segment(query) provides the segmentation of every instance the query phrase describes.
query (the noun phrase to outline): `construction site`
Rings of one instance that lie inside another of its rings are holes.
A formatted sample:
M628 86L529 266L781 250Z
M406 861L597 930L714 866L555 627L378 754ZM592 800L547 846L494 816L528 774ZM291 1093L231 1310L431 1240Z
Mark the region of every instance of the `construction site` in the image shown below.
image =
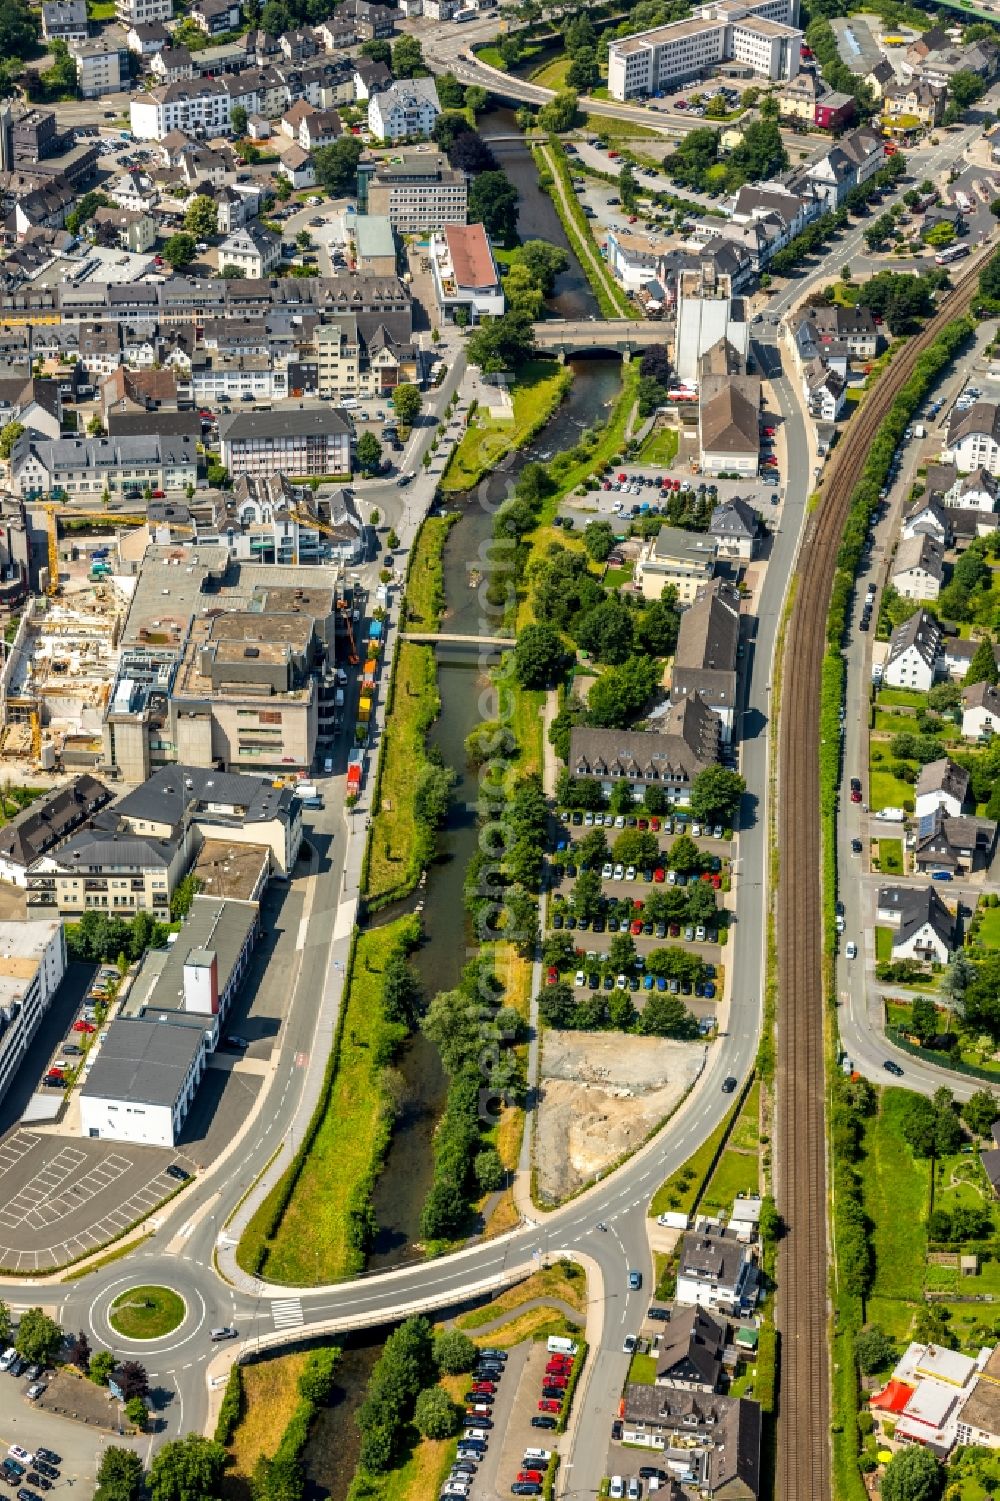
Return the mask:
M26 762L41 770L95 766L102 756L102 725L116 668L121 615L109 590L79 592L72 604L34 596L26 605L0 677L0 760Z

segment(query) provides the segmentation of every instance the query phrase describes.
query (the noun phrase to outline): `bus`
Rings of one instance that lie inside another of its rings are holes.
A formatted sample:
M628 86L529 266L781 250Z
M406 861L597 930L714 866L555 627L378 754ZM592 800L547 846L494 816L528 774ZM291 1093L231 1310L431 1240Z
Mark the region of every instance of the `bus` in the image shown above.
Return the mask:
M962 244L954 244L938 252L935 256L936 265L946 265L969 254L969 246Z

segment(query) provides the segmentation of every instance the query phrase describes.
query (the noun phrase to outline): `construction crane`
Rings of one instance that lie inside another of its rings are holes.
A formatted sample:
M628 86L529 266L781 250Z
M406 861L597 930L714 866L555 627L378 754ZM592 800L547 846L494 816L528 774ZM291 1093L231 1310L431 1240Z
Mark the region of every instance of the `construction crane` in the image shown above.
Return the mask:
M345 599L338 599L336 603L337 612L343 619L347 634L349 647L348 660L350 665L356 666L359 661L351 620L351 608Z
M298 510L294 508L289 508L289 514L299 525L315 529L330 537L339 538L339 533L330 525L312 513Z
M38 707L33 707L30 712L31 748L31 757L33 761L40 762L42 745L41 716Z
M59 590L59 565L57 540L58 532L57 518L58 510L54 504L45 504L44 509L48 518L48 558L49 580L47 592L50 597L57 594ZM38 737L40 745L40 729Z

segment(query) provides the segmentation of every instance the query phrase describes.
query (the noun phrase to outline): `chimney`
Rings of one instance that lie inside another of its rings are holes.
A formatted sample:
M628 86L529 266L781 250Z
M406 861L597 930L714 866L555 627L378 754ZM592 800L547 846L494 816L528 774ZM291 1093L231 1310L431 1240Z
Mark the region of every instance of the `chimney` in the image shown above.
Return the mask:
M192 949L184 963L183 982L184 1011L201 1015L217 1015L219 1011L218 976L217 954L214 950L202 949Z

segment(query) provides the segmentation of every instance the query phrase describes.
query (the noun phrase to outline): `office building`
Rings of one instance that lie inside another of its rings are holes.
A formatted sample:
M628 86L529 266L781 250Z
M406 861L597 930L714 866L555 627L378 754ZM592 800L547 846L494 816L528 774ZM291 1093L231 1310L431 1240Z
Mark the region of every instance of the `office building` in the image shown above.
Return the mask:
M382 160L370 176L367 186L367 213L387 218L398 233L440 232L446 224L465 224L467 217L467 180L464 173L449 167L446 157L429 155L408 158L398 164Z
M4 1095L15 1075L64 975L67 962L63 924L57 917L40 920L0 922L0 1100Z
M716 4L706 4L697 15L611 42L609 53L608 89L612 98L620 100L661 93L664 89L715 70L727 61L750 67L756 75L773 80L792 79L798 74L802 33L796 27L798 0L722 0Z

